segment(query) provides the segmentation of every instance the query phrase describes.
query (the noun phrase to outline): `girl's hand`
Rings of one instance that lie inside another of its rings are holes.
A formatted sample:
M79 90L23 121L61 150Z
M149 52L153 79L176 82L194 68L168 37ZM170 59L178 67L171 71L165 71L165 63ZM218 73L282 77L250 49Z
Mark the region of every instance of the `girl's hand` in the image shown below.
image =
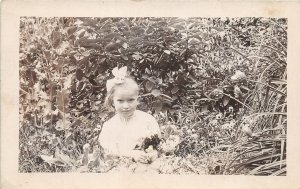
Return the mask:
M148 154L140 150L132 150L131 155L131 157L135 160L133 161L140 162L145 164L149 163L149 158Z

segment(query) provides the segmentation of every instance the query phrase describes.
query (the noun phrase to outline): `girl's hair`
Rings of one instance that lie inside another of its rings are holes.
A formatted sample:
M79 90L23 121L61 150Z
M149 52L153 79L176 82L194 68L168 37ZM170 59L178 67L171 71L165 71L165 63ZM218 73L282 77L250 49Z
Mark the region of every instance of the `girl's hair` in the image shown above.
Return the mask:
M139 90L139 87L137 83L132 77L128 76L127 75L122 83L118 83L114 84L112 88L108 91L107 92L107 93L104 104L106 108L110 109L108 110L112 110L114 109L113 102L113 97L116 90L117 89L121 87L129 88L127 89L130 90L135 90L138 94Z

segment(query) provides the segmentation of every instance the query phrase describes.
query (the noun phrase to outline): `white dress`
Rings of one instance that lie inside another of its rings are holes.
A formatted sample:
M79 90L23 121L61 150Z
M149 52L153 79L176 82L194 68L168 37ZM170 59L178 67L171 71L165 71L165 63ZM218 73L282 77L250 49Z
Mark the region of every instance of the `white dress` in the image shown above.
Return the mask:
M100 145L102 146L107 154L118 155L122 155L127 153L134 149L136 145L141 143L141 141L147 137L150 137L156 134L160 137L160 131L159 126L157 122L153 116L149 114L142 111L136 110L133 115L128 121L122 120L118 114L117 114L105 123L104 124L101 132L99 138Z

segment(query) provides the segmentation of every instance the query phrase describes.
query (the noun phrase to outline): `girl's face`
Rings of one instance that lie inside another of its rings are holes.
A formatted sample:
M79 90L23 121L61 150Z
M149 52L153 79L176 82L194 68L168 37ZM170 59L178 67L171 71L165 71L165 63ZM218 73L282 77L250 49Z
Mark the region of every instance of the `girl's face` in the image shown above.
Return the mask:
M118 87L114 93L113 100L113 102L114 106L117 113L122 116L122 117L127 118L131 117L136 109L136 108L138 104L138 95L136 90L133 90L129 88L127 89L124 87Z

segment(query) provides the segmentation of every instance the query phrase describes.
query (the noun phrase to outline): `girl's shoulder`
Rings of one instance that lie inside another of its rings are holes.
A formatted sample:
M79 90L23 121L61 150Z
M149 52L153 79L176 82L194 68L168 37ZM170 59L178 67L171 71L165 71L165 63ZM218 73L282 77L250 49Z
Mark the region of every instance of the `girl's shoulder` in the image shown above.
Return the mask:
M108 120L104 122L104 126L115 125L115 124L117 121L117 115L115 115L109 119Z
M138 117L145 118L156 119L150 114L140 110L136 110L136 114Z
M145 127L147 131L149 136L156 134L160 135L160 132L158 123L154 116L153 116L150 114L142 111L138 111L137 113L139 118L139 123L143 123L144 129Z
M152 122L156 120L152 115L143 111L137 110L136 111L136 115L139 119L143 119L145 121L151 121Z

